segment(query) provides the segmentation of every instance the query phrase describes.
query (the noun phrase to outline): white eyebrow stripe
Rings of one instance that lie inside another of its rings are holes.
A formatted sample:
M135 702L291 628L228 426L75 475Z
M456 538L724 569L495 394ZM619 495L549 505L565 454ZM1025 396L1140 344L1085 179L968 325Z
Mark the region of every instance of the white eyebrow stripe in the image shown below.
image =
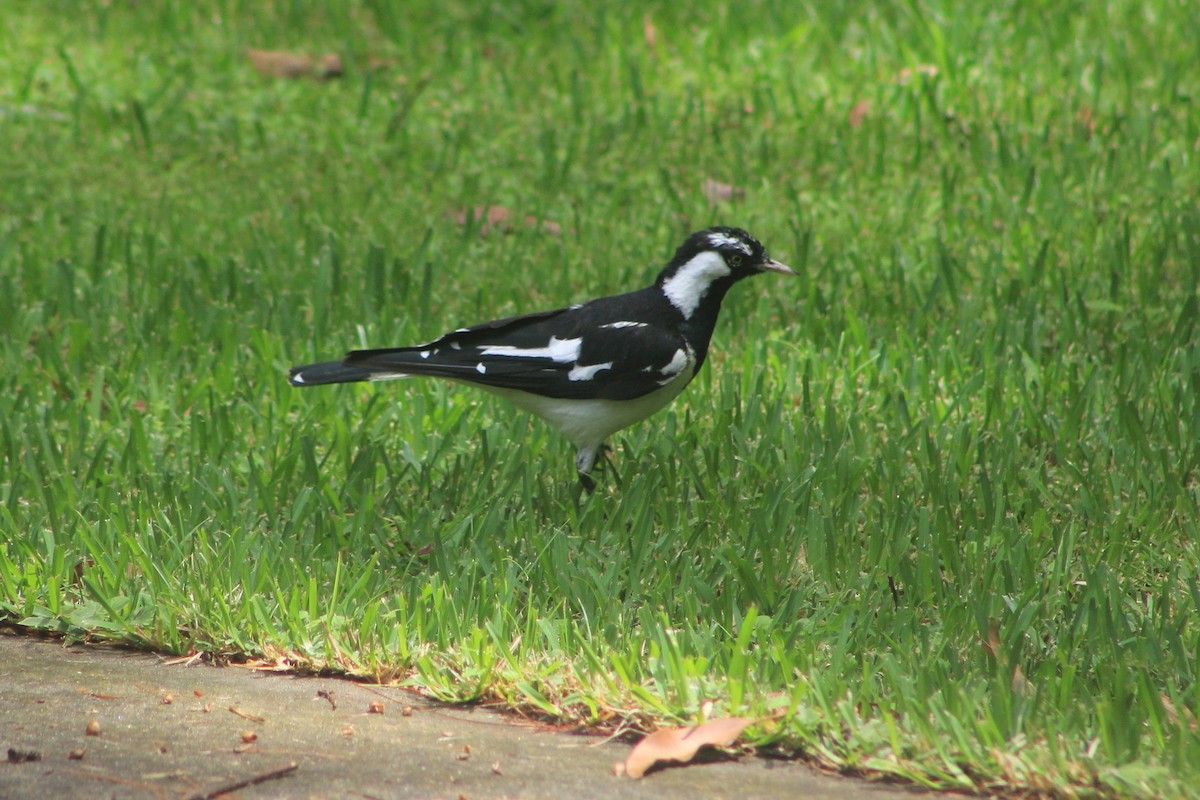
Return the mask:
M557 363L569 363L578 359L583 338L562 339L552 336L545 347L537 348L521 348L510 345L483 345L479 346L482 355L500 356L518 358L547 358Z
M724 246L730 246L736 248L746 255L753 255L750 247L742 240L718 233L710 233L708 239L711 245L716 248Z

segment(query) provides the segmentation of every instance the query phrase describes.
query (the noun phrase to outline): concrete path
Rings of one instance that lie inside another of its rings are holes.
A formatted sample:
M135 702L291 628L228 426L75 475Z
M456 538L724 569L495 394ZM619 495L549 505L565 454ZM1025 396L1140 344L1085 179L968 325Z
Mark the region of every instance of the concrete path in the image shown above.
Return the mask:
M0 800L67 798L388 798L468 798L664 798L804 798L808 800L911 800L920 793L819 774L802 765L749 758L658 770L637 781L612 775L612 764L625 758L630 745L556 731L488 710L443 706L398 688L369 686L347 680L261 673L242 668L170 663L158 656L99 646L64 646L58 641L0 634Z

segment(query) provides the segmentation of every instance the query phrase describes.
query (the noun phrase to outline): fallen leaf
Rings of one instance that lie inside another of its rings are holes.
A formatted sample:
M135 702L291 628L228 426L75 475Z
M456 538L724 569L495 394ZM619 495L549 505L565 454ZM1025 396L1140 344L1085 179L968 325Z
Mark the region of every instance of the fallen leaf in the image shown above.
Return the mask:
M321 689L316 691L316 697L324 699L331 705L331 710L336 710L337 706L336 699L336 691Z
M689 762L701 748L706 746L725 747L733 743L748 726L754 723L753 719L732 717L712 721L693 727L668 728L659 730L647 736L634 747L624 762L625 774L632 778L641 778L651 766L664 761Z
M705 180L702 185L702 193L708 201L714 205L734 201L745 197L745 190L734 186L716 181L710 178Z
M848 123L851 128L857 128L861 126L870 113L870 102L864 99L856 103L849 112L848 119Z
M265 722L265 718L244 711L235 707L229 706L228 710L238 716L249 721L260 723Z
M313 67L312 59L307 56L281 51L266 51L250 49L246 52L253 69L260 75L267 78L288 78L292 79L304 77L309 74Z
M245 51L253 69L263 78L284 79L296 79L310 77L322 80L339 77L344 73L340 57L335 54L327 54L318 59L314 59L306 55L282 51L270 51L250 49Z
M240 737L243 743L251 743L257 741L258 735L254 730L245 730L240 733Z
M99 736L101 732L100 723L95 719L90 719L86 725L85 730L85 734L88 736Z
M1182 718L1178 708L1167 695L1160 695L1160 701L1165 711L1168 722L1172 725L1179 725L1184 722L1190 731L1195 731L1199 728L1195 715L1186 707L1182 709Z
M981 647L985 654L993 658L999 658L1002 646L999 634L999 624L994 620L989 620L986 638L981 639Z
M657 29L648 13L643 16L643 31L645 43L649 50L656 51L658 43L658 34Z
M163 692L161 696L161 703L165 705L169 705L174 703L175 697L173 693L167 692Z
M938 76L939 72L936 66L926 64L924 65L919 65L914 68L907 67L900 70L896 76L896 81L901 85L906 85L912 81L914 77L928 78L932 80Z
M327 54L319 59L316 65L315 73L315 77L321 80L329 80L333 78L341 77L344 73L342 62L339 55L334 54Z
M1096 129L1096 121L1091 108L1087 106L1083 106L1076 111L1074 117L1074 121L1080 136L1086 139L1091 139Z
M508 208L500 206L477 206L471 209L455 209L450 214L452 221L460 225L465 225L470 221L479 221L479 231L481 235L486 235L494 229L504 233L510 233L516 226L517 214ZM562 232L561 225L551 221L538 220L535 216L527 215L520 220L527 227L538 228L551 235L560 236Z
M69 752L67 756L68 760L82 760L86 753L86 748L78 748Z
M384 714L384 705L382 701L374 700L369 703L368 710L368 714Z

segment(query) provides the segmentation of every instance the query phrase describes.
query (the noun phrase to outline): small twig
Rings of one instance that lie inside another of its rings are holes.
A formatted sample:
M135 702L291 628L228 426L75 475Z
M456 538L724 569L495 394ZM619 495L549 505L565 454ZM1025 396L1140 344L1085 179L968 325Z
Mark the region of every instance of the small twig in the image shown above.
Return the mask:
M266 721L263 717L246 712L231 705L227 710L242 718L253 722L262 723Z
M271 780L277 779L298 769L299 764L292 762L286 766L242 780L222 785L208 790L200 789L184 796L184 800L211 800L226 794Z

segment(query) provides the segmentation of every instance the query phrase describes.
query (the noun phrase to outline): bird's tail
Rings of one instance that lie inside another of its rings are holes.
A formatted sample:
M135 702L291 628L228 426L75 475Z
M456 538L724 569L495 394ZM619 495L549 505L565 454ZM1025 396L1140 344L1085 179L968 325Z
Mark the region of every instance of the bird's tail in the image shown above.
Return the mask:
M330 384L366 381L378 378L372 370L345 365L339 361L318 363L294 367L289 371L289 380L291 385L304 387Z

